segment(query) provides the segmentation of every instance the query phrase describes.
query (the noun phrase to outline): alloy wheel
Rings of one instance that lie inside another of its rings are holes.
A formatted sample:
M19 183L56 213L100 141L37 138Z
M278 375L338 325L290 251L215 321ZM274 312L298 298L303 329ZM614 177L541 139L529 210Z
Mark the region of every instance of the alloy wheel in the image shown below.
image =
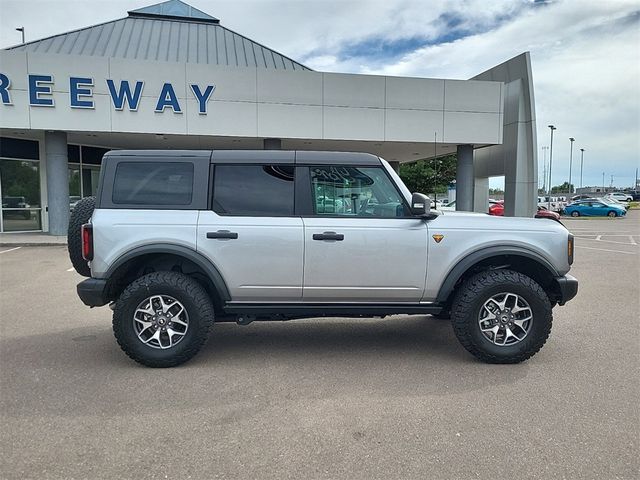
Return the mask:
M184 306L176 299L167 295L153 295L142 301L135 310L133 317L133 326L138 339L144 344L152 348L161 349L168 349L179 343L187 333L189 324L188 314Z
M533 312L528 302L522 297L514 293L503 292L492 296L481 307L478 317L479 327L484 337L495 345L502 346L509 346L514 345L522 341L530 331L533 323Z

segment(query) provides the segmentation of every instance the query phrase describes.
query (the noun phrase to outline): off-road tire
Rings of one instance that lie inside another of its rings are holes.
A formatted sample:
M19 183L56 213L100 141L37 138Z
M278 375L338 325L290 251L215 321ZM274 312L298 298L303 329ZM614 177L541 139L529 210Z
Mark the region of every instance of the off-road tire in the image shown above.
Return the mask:
M74 268L78 274L87 277L91 277L91 272L88 264L82 255L82 249L81 226L89 221L95 208L95 197L86 197L78 201L71 214L68 228L67 241L69 257Z
M115 338L122 349L130 358L143 365L156 368L173 367L186 362L196 355L208 339L209 333L214 321L214 308L210 298L205 289L195 280L181 273L164 271L147 274L131 283L120 296L116 302L113 317L113 329ZM159 349L143 344L134 330L133 317L135 310L142 301L154 294L169 295L180 301L185 308L189 317L189 325L186 335L174 346L167 349Z
M451 321L456 336L464 348L479 359L487 363L502 364L518 363L528 359L540 350L549 336L552 325L552 307L548 297L539 284L527 276L511 270L495 270L481 272L465 281L456 294L451 307ZM513 345L499 346L494 344L482 334L478 321L479 312L485 302L492 296L504 292L514 293L524 298L531 308L533 317L531 329L523 340Z

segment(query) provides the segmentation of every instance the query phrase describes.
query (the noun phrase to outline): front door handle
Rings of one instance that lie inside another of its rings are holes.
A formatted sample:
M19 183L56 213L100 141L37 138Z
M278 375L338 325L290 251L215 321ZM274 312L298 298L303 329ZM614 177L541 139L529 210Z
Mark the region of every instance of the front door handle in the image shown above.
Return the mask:
M320 234L313 234L312 238L314 239L312 240L325 240L342 241L344 240L344 236L345 235L334 232L324 232Z
M239 234L235 232L231 232L227 230L219 230L215 232L207 232L206 237L209 239L237 239Z

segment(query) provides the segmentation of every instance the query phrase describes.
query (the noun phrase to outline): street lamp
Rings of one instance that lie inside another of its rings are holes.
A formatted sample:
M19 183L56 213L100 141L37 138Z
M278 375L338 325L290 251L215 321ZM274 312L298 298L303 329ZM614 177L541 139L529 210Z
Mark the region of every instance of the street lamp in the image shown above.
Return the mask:
M580 149L581 153L580 174L580 187L582 190L583 186L583 165L584 153L585 149L583 148Z
M575 140L575 138L571 137L569 138L571 147L570 150L570 159L569 180L569 193L571 194L573 193L572 180L572 159L573 143Z
M551 203L550 196L551 191L552 187L552 162L553 134L556 129L555 125L547 125L550 129L550 140L549 163L549 178L548 193L547 191L548 197L548 209L551 210L550 203Z
M22 44L26 43L25 42L25 32L24 27L19 27L14 30L19 31L20 31L22 36Z

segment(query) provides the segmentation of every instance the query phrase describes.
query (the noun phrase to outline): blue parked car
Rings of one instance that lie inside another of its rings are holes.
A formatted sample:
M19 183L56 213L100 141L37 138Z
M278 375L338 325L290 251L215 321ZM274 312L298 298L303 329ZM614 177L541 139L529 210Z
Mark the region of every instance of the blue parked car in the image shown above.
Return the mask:
M593 199L588 200L583 200L572 203L566 206L564 210L564 213L573 217L586 216L603 216L616 217L623 216L627 213L624 207L606 203Z

